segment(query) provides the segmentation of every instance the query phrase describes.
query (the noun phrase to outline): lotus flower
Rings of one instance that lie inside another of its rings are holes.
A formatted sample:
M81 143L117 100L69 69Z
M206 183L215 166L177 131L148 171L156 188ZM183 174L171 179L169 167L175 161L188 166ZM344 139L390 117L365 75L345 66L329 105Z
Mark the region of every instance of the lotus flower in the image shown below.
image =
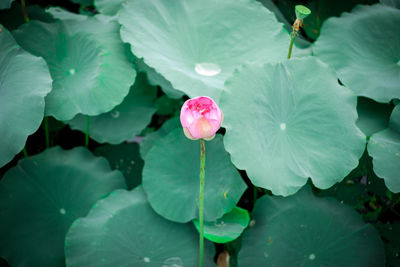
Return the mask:
M210 140L214 138L216 133L220 127L223 119L223 115L220 109L217 105L211 98L204 96L193 98L186 101L181 108L180 119L186 137L193 140L200 139Z

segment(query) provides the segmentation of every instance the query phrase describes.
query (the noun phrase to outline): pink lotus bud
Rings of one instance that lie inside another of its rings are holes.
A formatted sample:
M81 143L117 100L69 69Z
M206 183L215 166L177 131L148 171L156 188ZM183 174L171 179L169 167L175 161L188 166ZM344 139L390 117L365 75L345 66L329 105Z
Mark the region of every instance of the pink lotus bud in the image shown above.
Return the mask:
M210 140L214 138L215 134L221 126L223 118L223 114L215 102L211 98L204 96L193 98L186 101L181 108L180 119L185 134L188 138L193 140L200 139Z

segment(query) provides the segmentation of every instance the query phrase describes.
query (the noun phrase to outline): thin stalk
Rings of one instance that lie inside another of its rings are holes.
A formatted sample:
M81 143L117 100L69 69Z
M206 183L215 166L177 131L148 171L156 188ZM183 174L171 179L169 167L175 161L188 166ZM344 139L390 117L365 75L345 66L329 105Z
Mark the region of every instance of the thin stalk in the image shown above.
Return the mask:
M29 156L28 152L27 151L26 147L24 147L23 152L25 157L28 158Z
M204 195L205 173L205 141L202 139L200 139L201 154L200 157L200 186L199 207L199 225L200 231L199 246L199 250L200 255L199 264L200 267L204 267L204 226L203 228L204 220Z
M44 117L44 126L45 136L45 140L46 148L49 148L50 146L49 128L48 125L48 117Z
M88 147L89 143L89 117L90 116L86 115L86 125L85 140L85 147Z
M25 22L29 22L30 20L27 13L25 0L21 0L21 5L25 21Z
M291 34L291 39L288 53L288 57L286 58L290 59L291 57L292 50L296 34L294 30L293 30Z

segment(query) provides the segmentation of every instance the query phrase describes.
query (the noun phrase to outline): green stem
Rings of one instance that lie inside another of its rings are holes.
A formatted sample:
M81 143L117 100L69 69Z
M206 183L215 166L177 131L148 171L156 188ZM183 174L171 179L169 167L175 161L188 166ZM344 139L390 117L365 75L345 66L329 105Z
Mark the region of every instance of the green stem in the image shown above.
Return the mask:
M24 155L26 158L30 156L29 155L25 146L23 150Z
M85 140L85 146L88 147L89 143L89 117L90 116L86 115L86 125Z
M50 144L49 132L48 121L48 117L44 117L44 126L45 136L45 140L46 148L49 148Z
M292 50L296 34L297 33L293 30L291 34L291 39L289 48L288 57L286 58L290 59L291 57Z
M202 139L200 139L201 154L200 157L200 186L199 207L199 227L200 232L199 245L200 253L199 266L202 267L204 266L204 231L203 227L204 221L204 195L205 173L205 141Z
M27 13L25 0L21 0L21 5L25 21L25 22L29 22L30 20Z

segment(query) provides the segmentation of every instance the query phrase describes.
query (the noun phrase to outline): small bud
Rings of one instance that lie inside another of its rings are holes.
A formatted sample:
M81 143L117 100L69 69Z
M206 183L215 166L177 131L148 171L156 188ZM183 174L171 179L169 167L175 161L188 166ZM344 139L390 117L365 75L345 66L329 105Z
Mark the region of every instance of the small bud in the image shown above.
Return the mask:
M311 10L306 7L307 6L301 5L296 5L295 8L296 18L301 21L303 20L311 14Z
M186 137L193 140L200 139L210 140L214 138L216 133L220 127L222 123L223 116L221 111L215 102L211 98L204 96L193 98L186 101L183 105L181 109L180 118L181 123Z

